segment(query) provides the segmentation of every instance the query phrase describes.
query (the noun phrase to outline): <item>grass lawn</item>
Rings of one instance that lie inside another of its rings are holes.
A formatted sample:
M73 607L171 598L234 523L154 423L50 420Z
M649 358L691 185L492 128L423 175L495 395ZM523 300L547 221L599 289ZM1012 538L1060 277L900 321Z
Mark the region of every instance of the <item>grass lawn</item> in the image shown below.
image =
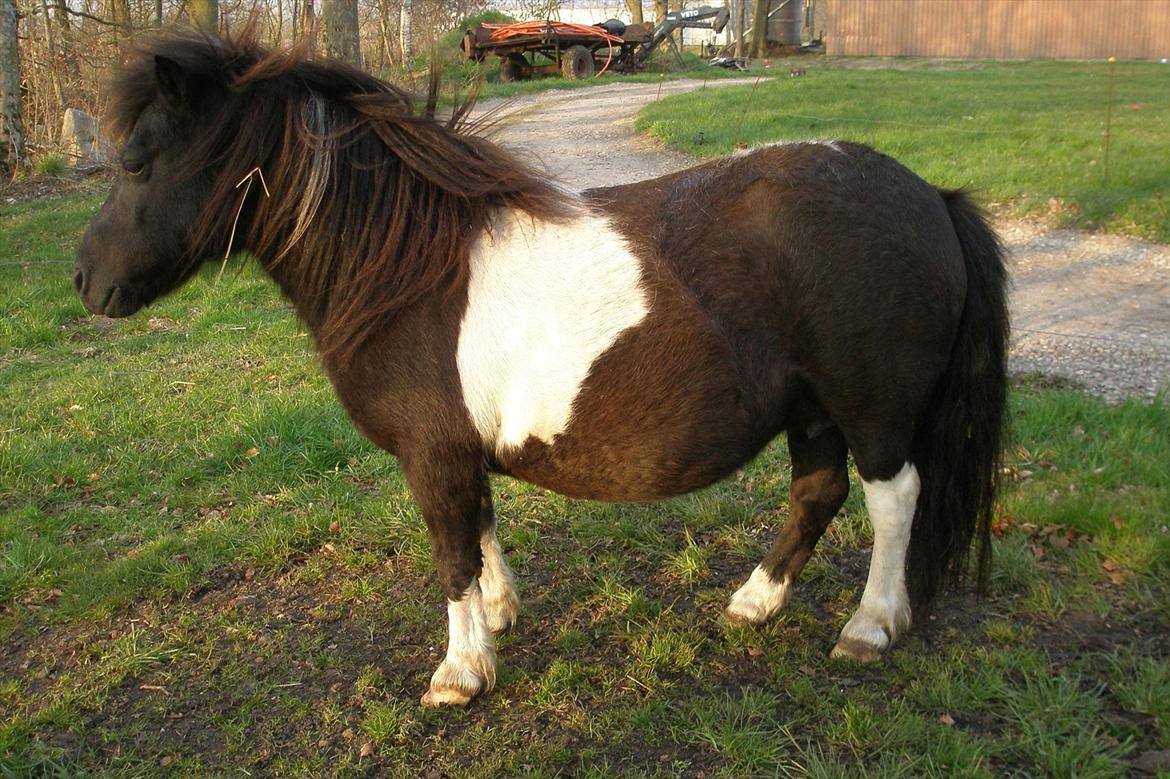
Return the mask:
M492 485L506 554L518 575L523 603L519 628L501 640L498 689L463 711L425 711L417 702L445 646L446 622L421 519L395 463L353 432L317 366L308 340L261 274L244 264L215 284L212 270L146 312L120 322L87 317L70 288L70 259L101 195L90 192L2 206L0 217L0 776L414 775L489 776L1122 776L1170 742L1170 435L1170 410L1165 403L1108 406L1070 390L1023 382L1012 393L1014 440L1006 455L1007 483L998 517L993 594L984 600L965 593L943 599L881 664L862 666L828 660L827 651L861 594L871 539L858 485L807 570L784 616L761 628L730 628L718 618L728 596L753 568L785 514L790 471L782 441L735 478L694 495L651 506L575 502L504 478Z
M1170 66L1156 63L958 63L930 66L920 61L891 61L878 68L843 67L831 60L805 60L774 65L782 78L762 80L758 85L698 91L662 99L643 109L637 127L687 152L708 156L726 154L738 144L836 137L866 143L898 159L927 180L941 186L971 188L982 201L1010 214L1043 214L1065 224L1170 241ZM784 77L793 66L804 69L803 77ZM1110 138L1107 158L1104 134L1109 115Z

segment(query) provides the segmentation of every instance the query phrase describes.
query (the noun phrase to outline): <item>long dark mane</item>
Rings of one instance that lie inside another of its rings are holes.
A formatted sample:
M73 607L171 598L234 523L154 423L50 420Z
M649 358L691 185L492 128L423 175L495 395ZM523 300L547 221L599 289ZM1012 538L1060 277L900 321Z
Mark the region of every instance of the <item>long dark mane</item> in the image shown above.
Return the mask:
M138 47L114 83L111 121L115 132L124 138L158 93L155 74L156 55L178 62L204 99L199 105L201 135L191 138L184 169L190 175L216 170L211 196L192 232L191 264L224 252L244 193L238 183L259 167L269 194L254 180L235 240L235 248L247 247L270 268L297 277L299 314L315 323L323 358L345 365L377 329L427 292L454 287L466 274L469 247L494 209L510 206L550 220L563 216L568 208L565 193L507 151L476 135L467 118L474 99L457 106L445 122L435 116L440 79L434 71L425 101L348 65L311 56L302 49L270 51L248 34L222 39L181 31L148 40Z

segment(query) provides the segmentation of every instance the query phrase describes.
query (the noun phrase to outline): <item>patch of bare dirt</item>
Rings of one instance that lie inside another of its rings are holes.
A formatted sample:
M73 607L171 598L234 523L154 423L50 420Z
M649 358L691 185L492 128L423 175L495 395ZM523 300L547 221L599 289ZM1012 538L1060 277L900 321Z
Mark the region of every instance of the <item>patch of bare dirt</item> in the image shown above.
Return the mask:
M110 171L99 170L89 173L68 174L60 176L29 178L14 180L0 178L0 205L8 206L41 198L61 195L79 191L95 191L105 189L113 179L113 175Z

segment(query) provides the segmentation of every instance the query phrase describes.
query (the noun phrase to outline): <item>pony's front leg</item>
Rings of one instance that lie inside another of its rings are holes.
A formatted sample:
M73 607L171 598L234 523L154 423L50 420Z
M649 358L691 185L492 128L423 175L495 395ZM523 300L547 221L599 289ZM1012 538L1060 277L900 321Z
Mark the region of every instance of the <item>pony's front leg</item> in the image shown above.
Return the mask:
M464 705L477 695L493 688L496 676L495 640L481 585L482 560L481 543L481 520L487 484L479 452L461 451L454 447L440 447L428 452L401 458L404 472L425 519L441 586L447 599L449 633L446 656L432 676L430 686L420 701L427 706Z

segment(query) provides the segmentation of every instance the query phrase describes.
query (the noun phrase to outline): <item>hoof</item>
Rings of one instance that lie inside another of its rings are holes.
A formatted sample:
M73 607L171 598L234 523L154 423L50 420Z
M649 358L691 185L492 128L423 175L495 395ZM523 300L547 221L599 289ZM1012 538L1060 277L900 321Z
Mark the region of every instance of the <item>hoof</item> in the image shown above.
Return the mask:
M444 706L466 706L479 691L471 692L455 688L438 689L433 687L422 696L420 701L423 706L431 708L436 708Z
M830 657L836 659L843 659L863 663L874 663L882 658L882 650L874 645L855 639L841 638L831 650Z
M517 622L519 610L519 599L514 590L507 590L495 596L484 596L484 606L487 626L494 635L500 635L510 630Z
M421 704L428 707L453 706L464 706L481 693L491 690L495 683L494 653L488 658L482 658L488 663L477 670L469 664L457 664L445 659L432 676L430 687L420 700Z
M727 607L724 611L724 616L728 623L735 626L747 626L760 624L764 622L768 619L768 615L762 610L757 608L745 608L739 604L734 604Z

